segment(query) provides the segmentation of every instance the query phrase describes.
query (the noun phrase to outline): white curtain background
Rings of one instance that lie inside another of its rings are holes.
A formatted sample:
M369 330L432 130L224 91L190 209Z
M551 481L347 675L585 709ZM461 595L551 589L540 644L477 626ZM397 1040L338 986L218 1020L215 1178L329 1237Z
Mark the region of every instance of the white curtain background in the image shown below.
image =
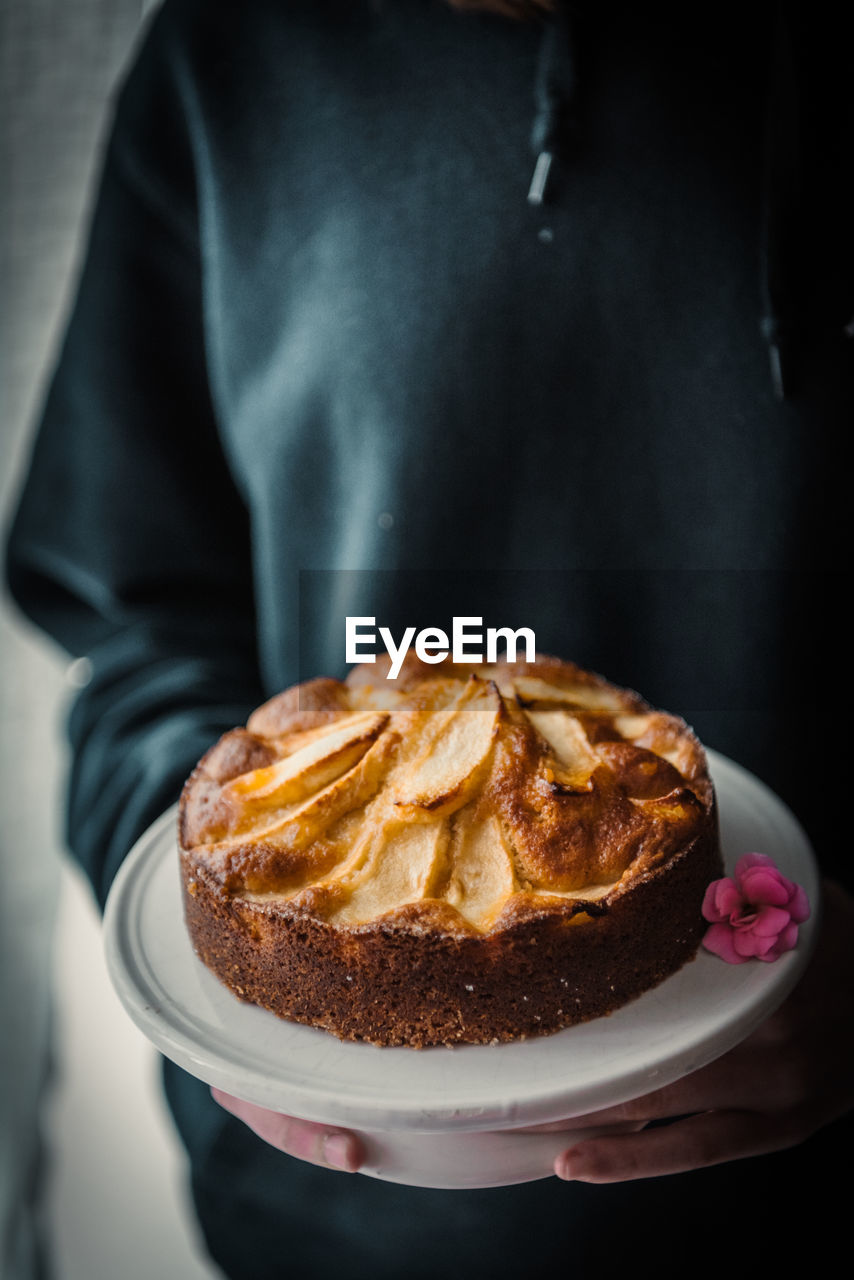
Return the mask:
M0 1279L5 1280L147 1280L158 1274L173 1280L204 1280L220 1273L204 1260L184 1185L184 1159L159 1090L156 1055L127 1018L113 993L103 965L99 919L86 883L61 846L65 708L80 672L19 617L4 594L0 604L0 1104ZM141 0L0 0L0 311L2 363L0 370L0 515L5 532L27 460L33 428L76 275L112 92L152 6Z

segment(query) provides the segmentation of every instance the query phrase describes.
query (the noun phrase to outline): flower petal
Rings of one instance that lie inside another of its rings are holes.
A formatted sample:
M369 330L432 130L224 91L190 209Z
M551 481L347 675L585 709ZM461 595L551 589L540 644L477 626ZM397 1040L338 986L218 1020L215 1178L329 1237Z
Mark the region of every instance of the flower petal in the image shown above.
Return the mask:
M793 920L800 923L808 919L811 911L809 900L805 890L801 885L794 884L794 895L787 905L787 908Z
M707 887L704 896L701 908L701 912L705 920L712 922L716 922L720 920L722 914L718 911L715 900L719 881L713 881Z
M792 922L780 935L775 946L774 950L779 954L792 950L796 947L798 939L798 927L796 923Z
M777 936L764 937L752 931L740 931L733 934L733 946L737 953L745 957L761 957L773 948L777 940Z
M742 904L742 898L733 880L726 877L712 882L707 888L702 905L702 913L705 919L715 923L725 921L733 910L738 910Z
M775 906L763 905L759 909L754 923L752 927L754 932L761 937L777 937L786 929L791 919L789 911Z
M720 883L716 896L716 905L724 918L743 908L745 901L733 881L729 880Z
M733 931L723 924L712 924L706 932L702 941L703 947L730 964L742 964L749 958L738 954L733 945Z
M745 898L752 903L767 903L780 907L786 906L791 896L791 886L776 868L755 866L747 869L740 879L740 887Z

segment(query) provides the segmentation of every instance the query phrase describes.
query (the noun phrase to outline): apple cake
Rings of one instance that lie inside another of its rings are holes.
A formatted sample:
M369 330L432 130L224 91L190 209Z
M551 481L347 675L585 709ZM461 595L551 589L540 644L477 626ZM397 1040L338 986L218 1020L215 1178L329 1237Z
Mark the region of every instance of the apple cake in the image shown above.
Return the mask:
M610 1013L676 971L695 954L705 927L700 908L705 888L721 871L714 792L701 744L682 719L651 708L642 698L570 663L543 656L532 663L426 665L410 653L395 681L381 662L354 668L346 680L311 679L272 698L209 750L184 786L180 807L180 859L187 927L199 958L238 996L288 1019L382 1046L500 1042L548 1032Z

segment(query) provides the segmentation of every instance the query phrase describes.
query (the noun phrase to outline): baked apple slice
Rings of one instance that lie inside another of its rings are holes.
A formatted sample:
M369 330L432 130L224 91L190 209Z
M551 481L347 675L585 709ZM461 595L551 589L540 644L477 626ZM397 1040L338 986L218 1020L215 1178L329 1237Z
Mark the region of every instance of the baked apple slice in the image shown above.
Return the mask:
M384 713L363 713L338 722L327 732L315 737L307 744L274 764L257 769L233 779L225 788L226 798L259 808L278 808L298 802L317 792L354 767L381 733L390 718Z
M437 730L430 735L425 748L403 775L397 786L394 804L399 809L451 812L466 802L487 766L504 712L504 704L495 684L472 677L460 697L438 720Z
M527 709L525 713L527 718L549 746L552 756L547 766L552 775L552 780L559 788L573 792L590 791L593 785L592 776L601 761L591 748L583 727L575 716L560 707L541 710Z
M545 704L563 704L580 707L593 712L604 712L615 714L625 710L626 705L617 692L612 692L594 684L590 685L580 684L565 688L553 685L538 677L528 676L518 676L513 678L513 685L518 700L522 706Z
M443 817L423 823L406 824L392 820L374 834L369 851L356 872L349 878L342 877L338 883L346 894L346 899L334 915L336 922L352 924L374 919L400 906L432 896L435 887L444 877L449 839L448 825Z
M272 847L299 851L324 836L330 827L351 812L367 804L376 793L386 773L398 740L395 733L381 733L355 765L314 794L296 803L276 809L231 806L230 822L226 835L212 847L226 856L245 848L248 840L262 842Z
M451 853L452 870L443 897L470 923L481 929L486 929L498 915L507 899L518 886L511 852L498 819L493 814L481 819L475 816L476 806L471 806L458 816Z

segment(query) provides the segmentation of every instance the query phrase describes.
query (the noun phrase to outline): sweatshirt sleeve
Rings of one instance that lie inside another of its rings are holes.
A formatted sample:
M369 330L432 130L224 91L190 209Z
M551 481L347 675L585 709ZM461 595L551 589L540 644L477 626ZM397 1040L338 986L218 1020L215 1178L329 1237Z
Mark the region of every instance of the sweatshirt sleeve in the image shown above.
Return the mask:
M72 756L67 805L67 838L103 905L113 877L136 836L178 796L183 779L209 744L262 699L257 662L248 515L223 456L209 384L203 325L203 284L194 177L198 145L186 123L187 79L167 23L157 19L119 97L79 286L7 546L9 588L23 611L74 656L88 656L92 676L74 704L69 723Z

